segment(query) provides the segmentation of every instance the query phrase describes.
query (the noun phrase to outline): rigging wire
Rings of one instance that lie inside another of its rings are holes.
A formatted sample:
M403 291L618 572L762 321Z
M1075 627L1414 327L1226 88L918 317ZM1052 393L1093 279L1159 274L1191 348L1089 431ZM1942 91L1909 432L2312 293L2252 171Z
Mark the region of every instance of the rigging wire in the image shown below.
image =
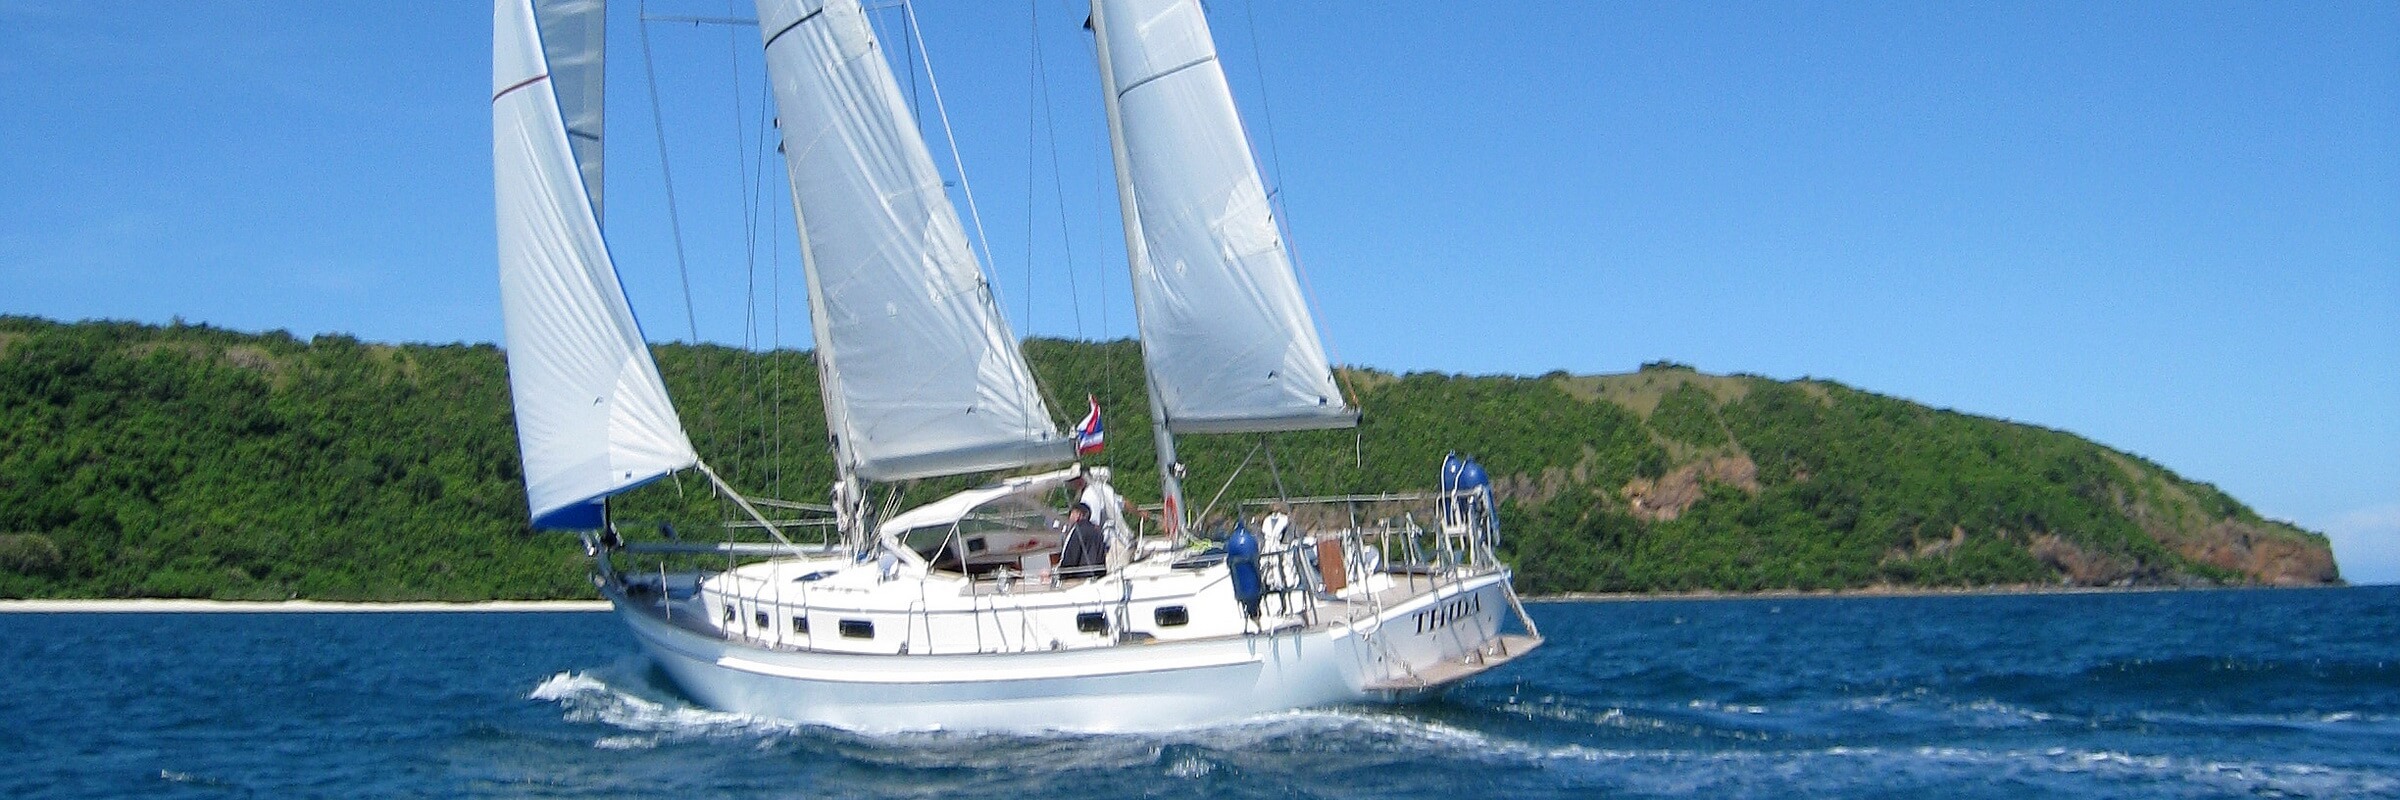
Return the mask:
M1054 204L1061 238L1062 258L1069 288L1074 340L1081 341L1085 335L1078 276L1064 198L1062 162L1059 155L1053 98L1048 89L1046 55L1041 36L1040 0L1029 0L1029 69L1026 226L1027 278L1026 318L1030 327L1033 316L1033 290L1034 257L1032 208L1034 204L1036 173L1033 157L1034 140L1039 139L1047 143ZM1114 372L1103 359L1099 370L1102 385L1098 392L1114 395ZM1039 135L1035 130L1036 112L1042 127ZM1114 460L1103 456L1107 464L1113 468Z
M976 230L977 244L988 260L992 253L970 182L967 176L938 82L929 60L925 60L925 82L932 95L954 169L972 221ZM900 5L905 21L904 30L914 40L916 51L923 52L924 48L921 31L913 11L913 3L904 1ZM915 61L911 60L912 77Z
M637 26L643 57L645 78L658 148L670 224L687 317L688 341L697 347L698 341L695 309L688 268L688 263L674 188L674 183L663 124L663 114L659 103L655 68L647 20ZM637 12L646 12L646 2L637 7Z
M1038 135L1034 108L1031 101L1037 91L1040 73L1039 50L1038 0L1029 0L1029 52L1027 126L1028 145L1026 151L1024 252L1025 250L1025 291L1024 306L1025 334L1031 335L1034 325L1034 267L1035 261L1033 208L1037 171L1032 152Z
M1080 288L1065 204L1053 103L1048 87L1045 50L1042 46L1038 0L1029 0L1030 68L1029 72L1026 224L1027 228L1027 320L1031 326L1034 264L1032 208L1034 204L1036 173L1033 156L1035 138L1047 141L1054 205L1057 214L1064 266L1069 287L1074 339L1080 341L1085 333L1080 301ZM1099 372L1104 385L1096 393L1114 393L1113 373L1103 361ZM1035 129L1036 112L1042 128L1038 135ZM1113 467L1113 458L1104 457L1104 462ZM1087 381L1084 385L1088 393L1093 393ZM1069 418L1080 419L1069 411Z
M1027 0L1027 29L1032 39L1032 73L1029 78L1035 88L1027 96L1027 102L1037 93L1042 100L1027 112L1027 137L1032 137L1032 112L1039 111L1051 161L1051 202L1058 212L1058 249L1066 266L1066 293L1068 308L1075 318L1075 341L1082 341L1082 287L1075 275L1075 237L1066 222L1066 178L1061 178L1061 163L1058 159L1058 114L1049 94L1049 55L1042 47L1042 0ZM1025 293L1032 293L1032 209L1034 205L1032 181L1032 148L1028 143L1025 157ZM1116 370L1110 370L1106 358L1106 348L1102 348L1102 361L1099 365L1099 394L1116 395ZM1113 469L1117 461L1102 448L1102 459ZM1032 297L1025 300L1025 315L1032 318Z
M930 91L959 186L975 231L975 246L987 262L995 258L963 161L943 96L929 57L910 59L912 94L914 90L914 70L920 60L924 62L926 87ZM915 52L929 56L924 45L921 28L914 13L912 1L904 0L898 4L902 14L903 31L913 43ZM979 269L977 276L985 290L983 299L993 314L1005 323L998 287ZM1032 396L1049 408L1057 408L1055 400L1038 381L1028 381ZM1016 346L1022 359L1022 345L1020 341ZM1055 421L1045 421L1039 424L1049 426Z
M737 177L737 202L743 210L745 275L743 349L755 354L759 338L757 239L761 225L756 186L763 185L746 133L741 84L740 48L735 29L727 26L726 31L730 123ZM745 388L754 399L764 391L760 384L766 364L756 357L744 360ZM744 432L757 434L757 452L764 455L766 431L759 429ZM750 451L749 443L742 443L739 450ZM728 0L728 14L733 13L732 2ZM752 167L741 168L747 160Z
M1064 200L1054 112L1048 86L1045 52L1041 44L1038 9L1041 0L1029 0L1033 47L1033 83L1041 98L1038 108L1042 116L1050 159L1054 200L1058 216L1062 249L1070 291L1071 307L1075 324L1075 338L1079 340L1085 335L1080 306L1080 295L1072 243ZM1031 250L1032 162L1028 157L1028 292L1031 293ZM1028 300L1028 314L1030 318L1031 304Z
M637 4L637 18L643 18L637 27L643 58L643 69L661 168L662 180L686 314L688 341L692 348L692 374L701 378L708 374L706 351L701 345L697 332L697 314L689 271L687 250L680 222L679 204L674 189L675 185L657 86L657 76L645 3ZM717 432L712 417L704 417L699 432L704 439L713 442Z
M1107 127L1103 125L1090 134L1097 139L1083 148L1093 166L1089 173L1093 178L1091 186L1094 208L1115 206L1119 189L1115 182L1115 166L1109 142ZM1103 281L1096 284L1096 307L1099 320L1098 337L1111 336L1109 282ZM1103 356L1102 371L1103 378L1102 391L1115 397L1118 371ZM1067 237L1062 184L1057 189L1057 202L1060 208L1062 239ZM1146 369L1138 342L1138 312L1137 308L1135 359L1135 371ZM1045 112L1054 117L1055 102L1050 97L1044 83ZM1094 37L1092 44L1097 47L1097 32L1087 25L1082 28ZM1053 125L1052 158L1057 163L1055 129ZM1128 280L1139 279L1132 275L1128 253ZM1162 473L1170 466L1161 461L1157 465ZM1135 406L1147 412L1149 407L1145 403ZM1153 461L1159 461L1154 452Z
M785 482L785 437L784 404L787 388L788 356L784 347L782 311L784 294L781 281L782 273L780 255L781 236L777 228L771 227L769 236L770 312L772 338L773 392L771 422L772 471L770 482L777 497L791 497ZM767 112L771 87L762 81L762 117L772 118ZM762 181L765 180L764 134L762 130L760 166ZM780 129L778 124L774 129L780 150ZM776 195L769 195L771 203Z
M741 92L744 76L740 59L743 50L733 29L727 29L736 162L749 161L742 174L747 274L746 306L746 347L755 353L759 343L759 239L763 234L770 240L769 294L765 301L773 322L774 345L765 358L750 358L750 388L761 404L771 405L775 413L759 417L756 452L766 464L767 483L778 496L783 496L780 427L783 387L780 378L780 278L773 254L780 241L766 221L770 196L764 191L768 181L767 142L770 137L771 86L759 80L755 121L744 120ZM755 139L744 138L750 131L756 131ZM728 0L728 13L733 13L733 0Z
M1304 266L1297 240L1292 234L1288 206L1284 198L1281 177L1279 149L1272 119L1271 104L1255 16L1256 1L1244 3L1246 31L1252 50L1254 78L1259 90L1261 122L1268 142L1270 178L1276 186L1269 196L1275 219L1294 269L1300 280L1313 319L1321 319L1325 316L1309 271ZM1323 326L1319 325L1318 333L1334 364L1331 371L1341 390L1348 395L1353 408L1363 414L1363 398L1359 395L1353 378L1340 368L1339 348ZM1357 462L1363 469L1363 434L1353 425Z
M1028 0L1033 13L1029 15L1029 34L1028 38L1030 66L1028 71L1027 144L1024 210L1025 228L1024 242L1025 264L1024 334L1031 335L1034 325L1034 267L1035 261L1033 207L1037 174L1032 152L1037 136L1035 113L1031 101L1036 91L1039 77L1039 49L1038 0Z
M1280 159L1272 122L1271 105L1264 76L1262 49L1259 44L1255 14L1255 2L1248 2L1244 4L1246 30L1252 51L1255 81L1258 86L1262 123L1267 133L1271 172L1270 176L1277 186L1275 192L1279 197L1281 190Z

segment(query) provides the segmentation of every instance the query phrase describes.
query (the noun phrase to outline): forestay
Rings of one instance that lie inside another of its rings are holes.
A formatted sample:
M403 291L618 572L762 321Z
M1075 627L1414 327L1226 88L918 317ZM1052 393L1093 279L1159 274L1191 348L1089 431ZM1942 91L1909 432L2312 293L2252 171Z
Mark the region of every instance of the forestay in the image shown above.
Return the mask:
M497 0L495 15L493 103L495 190L499 262L509 373L531 515L536 528L591 528L602 524L600 499L697 463L697 458L669 400L605 246L554 95L531 5L525 0Z
M1195 0L1102 0L1097 35L1104 38L1127 159L1126 178L1135 196L1140 252L1133 258L1136 302L1147 367L1170 431L1181 433L1295 430L1351 426L1357 419L1340 394L1279 234L1199 3Z
M880 481L998 469L1069 459L1072 450L1042 401L1013 335L998 311L955 210L863 11L854 0L758 0L758 15L807 268L809 300L827 416L839 456L857 477Z

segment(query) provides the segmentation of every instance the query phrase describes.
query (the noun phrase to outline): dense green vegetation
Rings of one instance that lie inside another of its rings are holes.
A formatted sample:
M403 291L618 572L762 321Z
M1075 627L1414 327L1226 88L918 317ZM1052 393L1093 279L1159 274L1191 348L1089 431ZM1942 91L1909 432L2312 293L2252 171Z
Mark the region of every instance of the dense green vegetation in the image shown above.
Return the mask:
M1493 471L1504 500L1508 552L1529 591L1731 590L2104 583L2306 582L2335 580L2323 537L2265 520L2217 490L2067 434L1933 409L1828 383L1703 375L1680 365L1654 364L1631 376L1479 377L1349 371L1343 376L1367 413L1360 429L1259 437L1184 437L1190 502L1203 506L1246 459L1225 497L1329 494L1430 488L1444 452L1474 453ZM160 597L378 599L589 597L580 548L568 536L527 531L502 353L491 345L379 346L340 336L249 335L204 327L52 322L0 316L0 597ZM663 344L657 358L699 450L729 481L756 494L820 501L832 475L809 355ZM1100 399L1111 434L1105 455L1126 495L1154 501L1156 480L1137 345L1036 340L1026 347L1057 414L1072 420L1087 393ZM687 530L715 525L729 514L698 480L658 482L619 501L619 519L669 521ZM920 501L972 481L960 478L901 488Z

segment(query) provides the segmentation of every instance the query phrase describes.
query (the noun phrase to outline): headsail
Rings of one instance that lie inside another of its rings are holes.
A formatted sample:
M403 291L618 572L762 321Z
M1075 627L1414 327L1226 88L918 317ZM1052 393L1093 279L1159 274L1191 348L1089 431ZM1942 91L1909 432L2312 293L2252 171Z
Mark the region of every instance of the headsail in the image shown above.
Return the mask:
M907 104L856 0L758 0L758 14L808 274L809 302L828 421L841 460L861 479L883 481L1007 468L1071 459L1071 441L1060 433L1040 396L1012 333L998 310Z
M1125 153L1126 180L1137 202L1128 224L1141 230L1133 260L1136 304L1148 373L1170 430L1177 432L1248 432L1348 427L1358 418L1341 396L1281 239L1198 0L1102 0L1096 36L1103 37Z
M553 89L576 162L596 218L604 221L602 148L604 115L605 0L534 0L534 15Z
M601 524L600 499L696 464L698 459L672 407L604 244L554 93L529 0L496 0L493 101L495 188L499 267L511 387L531 516L537 528L589 528Z

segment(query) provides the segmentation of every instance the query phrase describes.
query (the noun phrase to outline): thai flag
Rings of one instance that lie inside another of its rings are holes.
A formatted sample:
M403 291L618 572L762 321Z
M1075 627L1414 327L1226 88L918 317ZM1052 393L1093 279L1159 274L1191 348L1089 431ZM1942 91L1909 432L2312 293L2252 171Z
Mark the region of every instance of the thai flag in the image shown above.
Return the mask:
M1104 447L1103 430L1096 396L1086 395L1089 402L1089 412L1075 428L1076 452L1078 456L1090 455L1102 451Z

